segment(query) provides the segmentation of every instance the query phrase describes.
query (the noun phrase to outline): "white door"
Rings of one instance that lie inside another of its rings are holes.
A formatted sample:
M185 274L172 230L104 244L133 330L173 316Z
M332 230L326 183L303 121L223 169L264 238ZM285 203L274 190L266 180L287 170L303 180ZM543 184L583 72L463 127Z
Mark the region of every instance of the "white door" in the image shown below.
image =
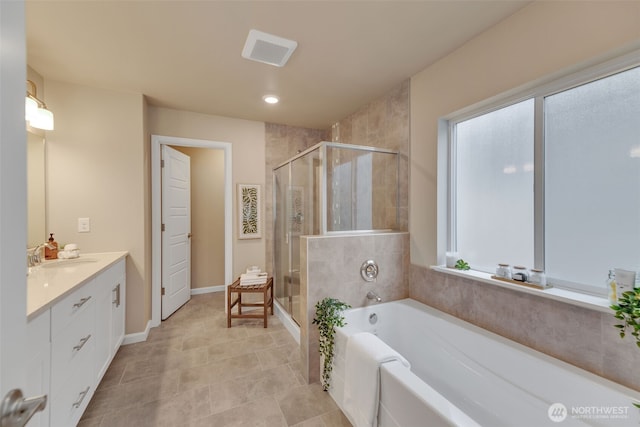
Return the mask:
M190 194L190 157L166 145L162 145L162 152L163 165L162 172L162 221L163 225L162 240L162 320L166 319L191 298L191 223Z
M26 162L26 134L24 116L24 103L26 75L26 49L24 3L20 1L0 1L0 235L2 239L0 254L0 401L4 398L10 390L16 389L27 390L26 345L26 254L25 250L27 241ZM7 415L3 409L2 417ZM17 397L16 402L22 401Z

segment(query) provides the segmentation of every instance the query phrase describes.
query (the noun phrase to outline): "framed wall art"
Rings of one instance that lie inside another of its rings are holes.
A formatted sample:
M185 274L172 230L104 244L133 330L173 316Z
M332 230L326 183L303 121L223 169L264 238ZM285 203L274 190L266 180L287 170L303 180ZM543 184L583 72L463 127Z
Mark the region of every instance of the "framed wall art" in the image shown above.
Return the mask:
M262 237L261 208L261 186L256 184L238 184L238 193L237 195L239 216L238 223L239 228L238 239L258 239Z

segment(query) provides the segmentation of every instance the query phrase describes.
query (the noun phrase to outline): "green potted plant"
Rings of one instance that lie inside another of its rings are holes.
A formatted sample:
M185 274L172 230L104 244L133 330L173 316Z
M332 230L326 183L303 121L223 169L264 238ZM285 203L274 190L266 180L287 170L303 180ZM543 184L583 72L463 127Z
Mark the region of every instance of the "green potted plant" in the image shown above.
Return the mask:
M345 326L344 317L342 313L345 309L350 308L350 305L336 299L327 297L322 300L317 302L315 306L316 313L312 323L318 325L319 332L320 336L319 341L319 351L321 355L322 370L321 379L323 390L327 391L330 386L330 381L334 352L334 344L335 328Z
M634 290L624 292L618 300L618 303L610 306L615 312L614 317L622 321L623 323L614 325L614 327L618 328L620 337L624 339L629 329L631 334L636 340L636 344L640 349L640 288L635 288Z
M619 330L620 338L624 338L630 328L631 334L636 340L636 344L640 349L640 288L636 288L631 291L627 291L622 294L618 300L618 303L610 306L615 312L614 318L622 321L623 323L616 324L613 326ZM640 403L636 402L631 402L635 407L640 408Z
M458 259L454 267L456 269L465 271L470 269L470 267L468 263L462 259Z

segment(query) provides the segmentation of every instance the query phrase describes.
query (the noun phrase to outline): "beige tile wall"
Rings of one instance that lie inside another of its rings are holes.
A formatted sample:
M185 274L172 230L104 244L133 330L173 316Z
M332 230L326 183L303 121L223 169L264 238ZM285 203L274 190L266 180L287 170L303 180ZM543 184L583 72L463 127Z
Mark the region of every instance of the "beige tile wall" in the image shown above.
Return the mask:
M412 264L410 268L410 280L409 291L410 297L495 333L633 389L640 390L640 371L634 367L640 366L640 350L630 338L620 339L615 328L613 315L482 283L474 280L457 277Z
M306 236L301 238L301 305L307 309L302 309L300 325L300 335L302 359L302 370L308 382L319 381L319 369L318 336L317 327L311 323L315 314L315 304L326 297L336 298L349 304L353 307L360 307L375 303L365 297L368 291L372 290L379 294L383 301L389 301L407 298L409 294L409 235L405 232L359 235L337 236ZM374 259L379 267L379 274L376 282L365 282L360 275L360 266L368 259Z

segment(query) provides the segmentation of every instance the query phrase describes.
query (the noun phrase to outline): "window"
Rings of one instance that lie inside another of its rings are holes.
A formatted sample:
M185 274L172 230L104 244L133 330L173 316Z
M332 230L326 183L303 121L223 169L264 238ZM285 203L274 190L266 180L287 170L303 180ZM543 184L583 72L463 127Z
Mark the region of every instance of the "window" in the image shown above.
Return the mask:
M455 191L457 251L476 269L492 272L497 262L516 264L533 265L534 233L533 215L534 211L534 197L533 188L534 100L528 100L458 123L455 128Z
M608 269L617 267L635 270L640 268L640 67L547 97L544 102L545 142L545 267L549 275L583 288L595 287L603 289Z
M476 110L466 116L449 119L449 249L457 251L474 269L492 273L499 262L545 269L549 283L583 292L606 295L605 282L609 268L640 270L640 118L640 71L636 53L635 68L620 70L570 76L571 84L569 78L532 90L530 96L499 108Z

